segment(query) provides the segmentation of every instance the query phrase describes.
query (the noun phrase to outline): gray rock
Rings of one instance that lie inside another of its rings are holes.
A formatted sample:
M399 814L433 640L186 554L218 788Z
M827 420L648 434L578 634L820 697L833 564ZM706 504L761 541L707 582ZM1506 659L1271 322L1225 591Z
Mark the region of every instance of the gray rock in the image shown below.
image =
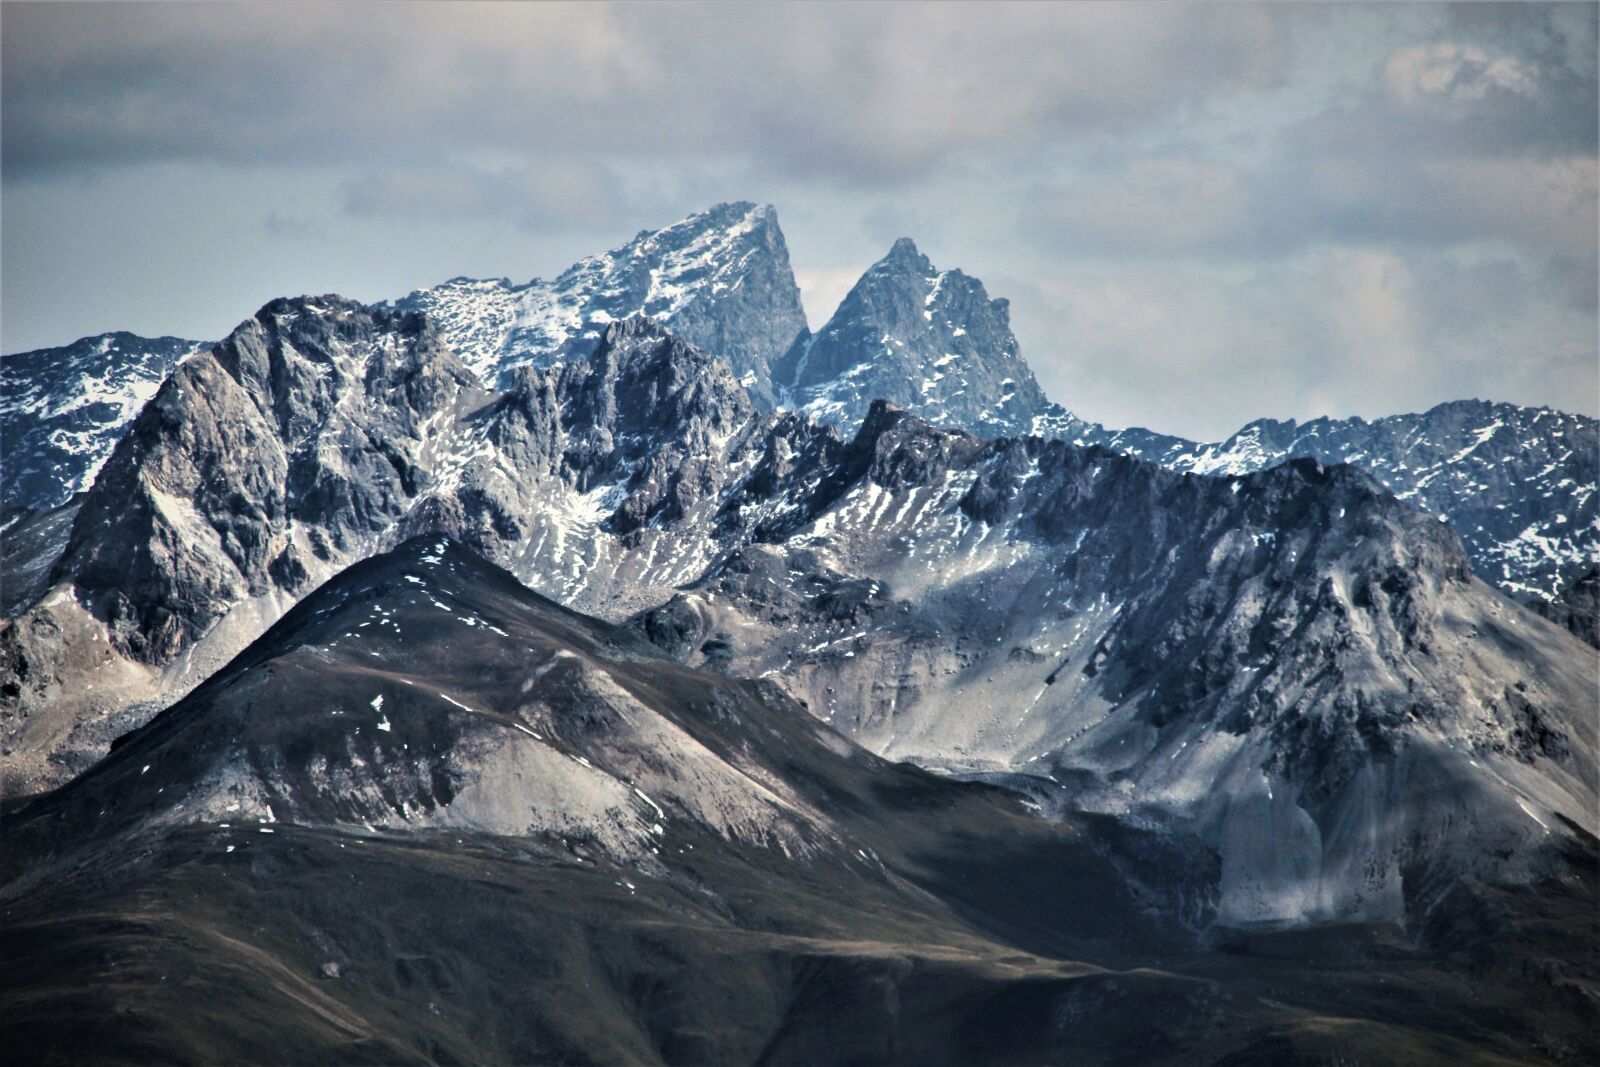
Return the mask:
M1450 521L1461 537L1479 575L1518 599L1554 597L1564 574L1588 565L1600 552L1600 421L1544 408L1471 400L1441 404L1420 414L1395 415L1369 422L1359 418L1253 422L1225 441L1203 444L1137 429L1113 431L1070 418L1040 420L1040 430L1082 444L1100 444L1183 471L1207 474L1242 474L1299 457L1360 466L1403 500Z
M1564 628L1592 646L1600 648L1600 567L1592 567L1568 577L1556 598L1547 601L1537 597L1527 602L1530 609Z
M526 365L545 367L571 359L581 360L596 347L609 323L640 314L659 321L687 342L724 358L759 403L770 408L774 397L770 365L806 334L806 322L776 212L770 205L724 203L661 230L641 232L625 246L579 261L552 281L536 279L520 286L501 280L454 279L440 286L415 292L398 302L398 307L425 311L435 320L442 338L487 382L503 381L512 369Z
M1049 406L1011 333L1007 301L989 298L981 282L957 270L938 271L909 238L903 238L856 283L827 324L813 336L804 338L785 356L776 374L787 403L810 417L853 431L865 416L873 399L883 398L909 409L933 423L990 435L1024 433Z

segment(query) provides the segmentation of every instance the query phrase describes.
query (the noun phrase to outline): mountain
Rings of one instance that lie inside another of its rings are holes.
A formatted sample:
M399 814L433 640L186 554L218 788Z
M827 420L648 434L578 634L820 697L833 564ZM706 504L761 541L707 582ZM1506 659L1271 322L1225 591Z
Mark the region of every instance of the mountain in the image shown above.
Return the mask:
M805 713L771 685L685 669L622 630L559 608L451 541L430 535L337 573L216 674L65 788L8 809L0 875L6 966L0 973L0 1034L22 1060L297 1062L848 1062L1162 1064L1402 1060L1417 1064L1586 1062L1596 1050L1583 999L1592 995L1593 842L1574 838L1561 878L1462 885L1410 929L1356 924L1316 933L1216 929L1217 867L1204 850L1090 815L1040 820L1017 795L878 760Z
M642 314L670 324L678 335L729 360L758 403L772 406L771 366L807 329L777 213L769 206L724 203L658 231L643 231L623 247L579 261L554 280L514 285L506 280L457 279L401 298L393 310L427 312L444 342L490 387L521 364L542 365L588 355L611 320ZM69 346L0 357L0 441L6 461L0 503L6 527L17 521L22 511L61 506L87 487L137 413L176 366L211 345L169 337L145 339L125 332L81 339Z
M1100 444L1159 462L1175 470L1205 474L1244 474L1299 457L1360 466L1402 499L1450 521L1464 541L1479 574L1519 599L1533 594L1545 600L1557 594L1560 577L1600 555L1600 503L1596 494L1600 473L1600 422L1588 417L1539 408L1472 400L1445 403L1419 414L1396 415L1369 422L1359 418L1253 422L1223 442L1202 444L1140 430L1112 431L1086 424L1064 427L1070 440Z
M146 338L122 331L83 338L70 345L0 356L0 453L5 459L4 484L0 497L8 527L20 510L59 506L88 487L128 423L176 366L207 346L174 337Z
M723 501L721 517L746 537L685 592L633 621L640 632L683 659L743 676L772 677L829 723L878 753L958 773L1031 776L1043 798L1197 833L1221 852L1224 916L1237 922L1400 917L1410 868L1421 862L1473 867L1490 839L1510 854L1537 847L1558 815L1594 830L1596 767L1592 650L1477 581L1450 526L1406 506L1357 469L1302 460L1236 479L1182 475L1109 451L1029 438L990 441L936 428L879 403L854 440L825 459L823 483L805 466L758 465Z
M909 238L902 238L857 281L827 324L814 335L799 339L775 373L787 404L809 417L851 430L863 420L873 399L886 399L914 411L929 421L991 435L1023 433L1051 407L1023 358L1009 324L1008 302L990 299L981 282L958 270L938 271Z
M6 792L57 784L99 756L111 733L197 683L256 636L310 588L337 570L419 531L450 530L511 567L523 580L571 604L620 616L658 603L700 572L717 549L708 532L719 487L760 450L770 417L760 416L728 367L639 318L608 326L600 347L582 361L513 370L507 393L492 393L445 347L426 317L324 296L273 302L208 353L180 367L137 419L84 499L52 564L48 536L28 561L37 595L0 632L0 738L6 747Z
M808 417L853 431L876 398L886 399L931 423L984 436L1034 435L1111 448L1187 473L1239 475L1300 458L1360 466L1402 499L1450 521L1461 535L1478 573L1516 598L1555 596L1560 576L1600 555L1600 422L1552 410L1481 401L1450 402L1421 413L1376 419L1256 420L1223 442L1201 443L1137 428L1116 431L1080 418L1046 399L1019 351L1003 300L991 300L980 282L957 270L938 272L907 238L863 275L825 327L797 342L776 370L782 398Z
M586 361L516 369L506 392L490 392L441 344L426 318L319 297L272 303L209 354L187 362L147 407L84 499L46 589L0 636L9 793L59 782L104 750L109 721L126 725L204 678L329 574L415 534L448 533L560 603L620 622L691 665L771 679L825 720L881 755L1022 784L1053 810L1082 806L1204 841L1222 857L1221 913L1229 923L1399 919L1423 866L1477 877L1491 841L1496 872L1543 873L1559 818L1594 830L1593 649L1477 581L1451 527L1404 504L1359 470L1304 460L1238 478L1185 475L1104 449L1022 438L981 439L875 404L852 439L790 413L760 414L724 364L641 318L612 324Z
M0 736L6 751L6 790L59 781L104 752L103 719L127 729L117 713L180 694L219 666L319 581L373 549L418 490L421 468L442 448L437 430L481 393L472 374L442 347L423 316L372 309L334 296L273 301L207 353L188 359L168 378L130 426L78 506L63 546L36 550L47 574L33 603L0 633Z
M432 289L418 290L397 303L401 310L424 310L434 321L443 341L487 383L493 384L516 366L543 365L588 355L609 323L640 314L659 321L688 342L725 358L759 402L770 407L774 398L771 365L808 329L776 212L770 205L723 203L659 231L642 231L625 246L577 262L552 281L535 279L521 286L506 281L458 278Z
M1425 412L1374 420L1257 421L1223 442L1201 443L1139 429L1109 430L1047 401L1017 347L1004 300L991 300L979 281L956 270L939 271L906 239L868 270L815 338L807 332L782 232L772 207L737 203L718 206L571 267L554 281L456 280L406 296L395 307L428 313L445 347L457 353L486 387L509 388L515 367L585 358L610 322L640 313L657 319L683 339L732 363L736 376L764 411L781 400L810 418L854 430L875 398L886 398L932 423L988 436L1033 434L1110 447L1192 473L1240 474L1301 457L1360 465L1403 499L1451 521L1462 537L1478 573L1517 599L1555 597L1561 576L1592 561L1600 550L1596 420L1554 411L1475 401L1447 403ZM0 360L0 439L8 459L0 505L7 528L27 510L63 506L87 486L127 425L172 366L205 346L169 338L152 341L118 333Z

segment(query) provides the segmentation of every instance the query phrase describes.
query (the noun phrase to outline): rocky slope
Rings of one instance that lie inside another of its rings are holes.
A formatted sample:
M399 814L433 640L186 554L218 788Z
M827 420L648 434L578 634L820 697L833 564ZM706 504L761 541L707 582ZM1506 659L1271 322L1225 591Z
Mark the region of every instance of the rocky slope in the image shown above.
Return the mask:
M610 322L641 314L658 321L686 341L726 359L758 402L770 407L774 397L771 364L808 330L775 209L744 202L721 204L659 231L643 231L626 245L580 261L549 282L538 278L519 286L504 280L458 279L413 293L397 303L400 309L425 311L435 322L442 340L486 382L493 384L521 365L544 366L589 354Z
M764 683L732 680L665 661L627 632L558 608L452 542L429 536L338 573L190 696L120 743L105 761L63 789L9 810L0 881L7 964L0 974L0 1035L22 1059L273 1062L837 1062L1218 1063L1400 1059L1413 1063L1582 1062L1595 1053L1582 999L1593 991L1591 942L1582 933L1595 898L1593 849L1574 846L1558 876L1526 887L1484 882L1428 906L1414 929L1348 925L1323 938L1300 932L1199 934L1215 916L1219 869L1204 849L1093 817L1032 818L1014 795L886 763L856 748Z
M0 488L0 507L4 507L7 527L20 511L61 505L89 485L129 422L176 366L207 346L175 337L144 338L124 331L83 338L66 346L0 356L0 453L4 458L3 484Z
M809 417L851 431L863 420L873 399L884 398L914 411L929 421L991 435L1023 433L1051 407L1022 356L1010 327L1007 301L989 297L981 282L958 270L937 270L908 237L902 239L855 284L826 325L801 341L787 354L775 374L787 404Z

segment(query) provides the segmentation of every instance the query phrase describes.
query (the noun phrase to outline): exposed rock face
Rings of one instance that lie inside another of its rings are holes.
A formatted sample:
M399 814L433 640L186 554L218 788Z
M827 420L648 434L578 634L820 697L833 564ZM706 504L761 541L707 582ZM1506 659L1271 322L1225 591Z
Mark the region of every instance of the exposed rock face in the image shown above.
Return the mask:
M645 318L612 325L590 358L545 369L519 367L506 394L487 393L420 316L321 297L274 302L207 355L185 365L141 415L76 513L68 543L33 602L0 636L6 685L0 692L10 792L59 781L102 751L108 737L91 725L136 703L180 694L256 636L302 594L336 570L411 534L443 529L516 568L535 587L617 616L658 603L678 583L698 575L715 550L684 529L708 527L714 498L761 422L726 365L676 340Z
M1570 577L1555 598L1549 601L1536 598L1528 602L1528 606L1537 613L1566 629L1592 646L1600 648L1600 567L1592 567Z
M202 359L192 360L172 377L137 419L83 503L56 576L70 579L92 613L114 622L112 639L133 657L163 663L211 628L236 602L274 589L302 593L315 569L366 548L394 522L421 486L430 426L476 384L467 370L441 345L422 315L389 313L329 296L272 302Z
M656 319L686 341L725 359L759 403L769 408L774 398L770 365L806 333L806 321L775 209L741 202L722 204L659 231L643 231L625 246L579 261L551 282L537 279L519 287L503 280L455 279L435 288L417 291L398 303L401 308L424 310L436 321L441 337L487 383L508 382L510 370L525 365L545 366L571 359L583 360L596 346L609 323L637 315Z
M1587 417L1538 408L1473 400L1445 403L1420 414L1397 415L1369 422L1359 418L1253 422L1222 443L1202 444L1138 429L1113 431L1071 418L1041 420L1040 429L1080 444L1096 443L1158 462L1175 470L1206 474L1243 474L1296 458L1314 458L1326 464L1346 462L1363 468L1401 499L1450 521L1460 535L1480 576L1520 600L1532 594L1547 600L1557 592L1561 576L1592 561L1600 552L1600 422Z
M909 238L903 238L856 283L827 324L811 337L803 338L784 359L777 375L788 403L811 418L853 430L866 414L873 399L883 398L914 411L930 422L990 435L1026 432L1049 405L1021 354L1010 328L1007 301L990 299L981 282L957 270L938 271Z
M73 494L86 490L127 425L177 365L207 346L175 337L146 338L119 332L83 338L68 346L11 354L0 358L0 453L4 458L4 482L0 497L8 527L17 511L62 506Z
M40 761L72 746L72 735L131 704L181 692L200 680L321 579L381 545L421 487L440 450L437 432L483 396L470 372L442 347L423 316L390 312L329 296L272 302L205 355L188 360L146 405L85 496L42 596L0 634L0 734L11 751L6 784L10 790L49 783L80 766L105 739L97 734L63 765Z

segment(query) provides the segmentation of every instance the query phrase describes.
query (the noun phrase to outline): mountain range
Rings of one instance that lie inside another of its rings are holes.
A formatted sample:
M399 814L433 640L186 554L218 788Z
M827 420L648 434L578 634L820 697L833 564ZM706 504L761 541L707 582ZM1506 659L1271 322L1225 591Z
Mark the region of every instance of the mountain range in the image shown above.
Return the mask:
M1581 822L1594 805L1594 729L1587 712L1594 655L1567 632L1484 587L1448 525L1408 507L1356 469L1302 460L1237 478L1187 476L1116 452L1033 438L986 439L936 427L878 400L852 438L790 413L760 413L726 365L641 317L612 324L586 361L517 369L509 391L489 391L442 343L426 317L322 297L273 302L209 353L184 363L143 411L84 498L44 589L0 637L9 793L56 783L103 752L110 723L201 682L321 580L410 534L446 532L563 604L631 625L678 658L745 676L772 676L816 714L877 752L964 774L1028 774L1047 795L1070 789L1075 804L1202 835L1223 857L1223 913L1241 921L1398 916L1410 841L1502 838L1514 853L1556 815ZM1465 791L1450 830L1398 821L1384 801L1417 779ZM1297 826L1295 841L1261 856L1250 844L1263 820ZM1266 863L1299 871L1286 894Z
M1259 422L1217 446L1087 424L1047 401L1021 356L1003 301L901 240L811 335L772 209L734 203L523 286L461 279L379 306L328 295L273 300L215 345L80 342L75 372L47 352L4 358L31 398L0 413L58 456L7 497L0 659L1 787L12 1039L96 1057L133 1046L161 1059L226 1058L705 1060L960 1059L963 1047L1021 1062L1325 1062L1328 1058L1583 1062L1591 1053L1599 785L1593 610L1595 420L1473 401L1380 421ZM114 404L72 423L73 374L133 365L117 387L151 394L129 421ZM156 973L196 971L214 1006L190 1023ZM111 929L123 978L92 982L98 931ZM79 976L72 995L34 998L42 975ZM482 925L508 908L531 915L496 935ZM448 901L460 919L440 929L428 903Z
M989 297L981 282L957 270L939 270L907 239L870 267L816 334L808 330L782 231L771 206L722 204L573 265L552 281L458 278L394 302L393 309L426 311L444 343L488 386L505 386L518 366L547 367L591 352L609 323L635 314L653 318L693 345L727 360L757 407L792 409L850 432L865 416L873 398L886 398L933 423L988 436L1031 434L1105 446L1189 472L1240 474L1301 457L1359 465L1403 499L1453 522L1480 575L1519 600L1551 601L1600 554L1600 430L1593 418L1502 403L1463 401L1368 422L1359 418L1253 422L1223 442L1203 443L1141 429L1113 430L1080 418L1045 398L1010 328L1007 303ZM201 343L110 334L0 359L0 434L10 467L0 494L8 525L24 510L61 506L85 488L141 405L177 363L208 346Z

